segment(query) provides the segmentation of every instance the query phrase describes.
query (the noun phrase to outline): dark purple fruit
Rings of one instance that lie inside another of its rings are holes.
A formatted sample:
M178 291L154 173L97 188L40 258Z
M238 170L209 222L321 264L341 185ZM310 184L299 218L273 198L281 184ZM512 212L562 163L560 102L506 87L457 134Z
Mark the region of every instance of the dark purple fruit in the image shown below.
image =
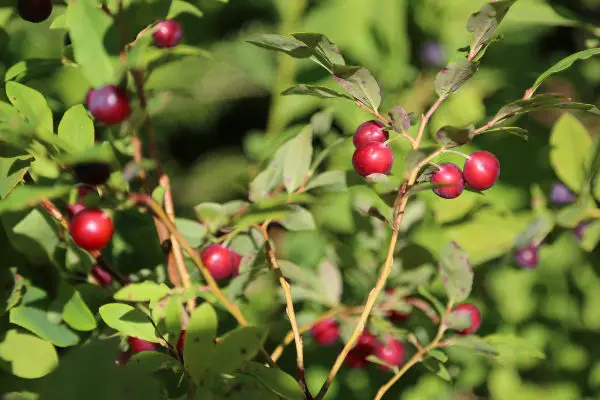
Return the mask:
M78 182L86 184L95 186L104 184L108 179L110 175L111 171L109 165L105 163L99 162L88 162L86 163L81 163L74 166L73 170L75 177Z
M24 20L34 23L39 23L44 21L51 15L53 6L51 0L17 0L17 9L20 17Z

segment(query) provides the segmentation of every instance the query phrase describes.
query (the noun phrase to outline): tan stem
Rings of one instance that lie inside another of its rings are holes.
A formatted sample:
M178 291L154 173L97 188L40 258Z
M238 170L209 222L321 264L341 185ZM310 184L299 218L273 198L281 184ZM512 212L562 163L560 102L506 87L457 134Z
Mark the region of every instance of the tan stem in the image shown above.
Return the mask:
M423 114L417 135L413 143L413 148L414 150L418 149L421 143L425 128L430 119L435 112L440 106L447 97L439 97L437 100L427 112L424 116Z

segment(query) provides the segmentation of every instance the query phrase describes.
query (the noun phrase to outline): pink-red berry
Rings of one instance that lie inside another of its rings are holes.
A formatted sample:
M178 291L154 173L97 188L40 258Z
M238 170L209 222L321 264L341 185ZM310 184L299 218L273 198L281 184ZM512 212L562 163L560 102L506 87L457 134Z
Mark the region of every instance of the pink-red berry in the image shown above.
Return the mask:
M92 268L91 270L91 274L95 281L101 286L105 287L109 286L112 282L112 276L105 270L101 267L99 265L95 264Z
M70 229L71 236L77 245L86 250L100 250L108 244L112 236L114 228L112 220L109 215L100 209L92 208L87 208L76 213L72 219Z
M186 333L186 330L181 330L178 338L177 345L177 350L182 357L183 357L184 345Z
M346 365L350 368L356 369L361 368L365 368L368 363L367 359L368 354L361 350L356 348L352 348L348 353L344 361L345 365Z
M479 328L481 324L481 314L479 310L475 305L469 303L465 303L457 306L452 310L452 315L459 318L467 318L470 322L470 326L462 329L456 330L457 334L466 335L475 333Z
M453 199L461 195L464 189L464 183L463 174L459 167L451 163L446 163L439 165L439 169L436 170L431 177L430 182L435 185L441 185L433 188L434 193L443 198L448 199Z
M368 356L374 354L377 349L381 346L381 342L373 335L369 332L365 330L359 337L355 346L350 351L344 361L346 365L352 368L362 368L366 366L368 362L366 360Z
M537 246L532 245L517 250L514 255L516 263L523 268L527 268L531 269L536 268L539 262L539 250Z
M106 85L96 89L92 89L87 93L86 100L86 107L95 119L105 124L110 125L118 124L124 121L129 116L131 111L129 98L126 92L118 86L112 85Z
M154 44L158 47L164 48L168 48L176 46L181 40L183 35L183 31L182 27L180 23L174 20L164 20L157 24L153 33Z
M327 319L316 324L312 327L311 332L312 336L316 343L322 346L329 346L335 343L339 339L340 335L340 327L338 323L333 319Z
M17 10L21 18L29 22L38 23L45 21L51 14L53 7L51 0L17 0Z
M372 142L356 149L353 156L352 160L355 171L360 175L364 177L375 173L382 174L388 174L392 168L393 160L393 153L391 149L383 143Z
M465 181L470 188L474 190L481 191L488 189L494 185L498 178L500 173L500 164L497 158L492 153L485 151L476 151L470 155L465 164L463 170L463 176Z
M387 338L387 339L385 344L381 344L375 351L375 355L380 359L388 364L396 366L400 366L405 362L406 356L406 351L405 347L403 343L391 337ZM384 366L380 366L385 370L388 368Z
M242 256L238 253L233 250L230 250L232 261L232 271L231 276L234 277L239 275L239 271L242 259Z
M230 278L232 275L234 261L229 249L219 244L214 244L207 247L202 251L201 256L202 261L215 280L222 280Z
M383 129L385 125L379 121L373 120L365 122L358 127L354 135L353 140L354 146L358 148L372 142L377 142L382 143L388 140L389 136L388 132Z
M128 337L128 341L131 353L137 353L145 351L154 351L158 349L158 344L151 342L135 337Z

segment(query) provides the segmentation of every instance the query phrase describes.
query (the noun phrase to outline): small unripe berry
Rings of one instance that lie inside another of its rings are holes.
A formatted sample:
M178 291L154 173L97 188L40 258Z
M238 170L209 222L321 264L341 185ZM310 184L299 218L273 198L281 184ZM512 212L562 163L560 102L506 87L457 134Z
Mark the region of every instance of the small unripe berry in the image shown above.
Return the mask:
M73 239L77 245L86 250L100 250L108 244L112 236L114 228L111 217L102 210L93 208L87 208L74 215L71 223L70 232Z
M498 178L500 173L500 164L497 158L492 153L485 151L476 151L470 155L465 164L463 170L463 176L465 181L470 188L474 190L481 191L488 189L494 185Z
M538 247L532 245L517 250L514 255L515 261L520 267L532 269L537 267L539 260L539 251Z
M564 184L560 183L555 183L551 190L551 201L555 204L559 205L563 205L572 203L576 201L576 197Z
M73 171L75 175L77 182L83 183L94 186L104 184L108 179L111 173L109 165L105 163L99 162L89 162L85 163L81 163L74 166Z
M106 85L95 89L91 89L86 96L86 107L95 119L105 124L110 125L118 124L124 121L129 115L131 111L129 98L126 92L118 86L112 85Z
M478 330L481 324L481 315L479 309L474 305L469 303L465 303L457 306L453 309L452 314L458 317L464 317L468 318L470 322L470 326L464 329L456 330L457 334L466 335L474 333Z
M174 20L166 20L158 23L155 28L153 35L154 43L157 47L166 48L174 47L180 42L183 35L182 27L180 23Z
M434 193L443 198L448 199L453 199L459 196L464 191L464 181L462 172L459 167L451 163L445 163L440 165L439 164L439 169L435 171L431 177L430 182L435 185L443 185L433 189Z
M375 173L384 174L388 174L392 168L393 160L393 153L391 149L383 143L372 142L356 149L352 160L354 168L358 174L364 177Z
M232 271L231 276L234 277L239 275L239 271L242 259L241 255L233 250L230 250L232 261Z
M311 333L316 343L322 346L329 346L335 343L339 339L340 335L340 328L338 323L333 319L327 319L314 325L311 330Z
M139 338L133 337L128 337L128 341L130 348L131 352L135 353L139 353L145 351L154 351L158 349L158 344L144 340Z
M92 268L91 270L91 274L95 281L101 286L105 287L109 286L112 282L112 277L109 273L99 266L100 265L95 264Z
M17 9L20 17L24 20L34 23L39 23L45 21L51 14L53 7L51 0L17 0Z
M372 142L377 142L382 143L388 140L389 136L388 132L383 129L385 125L379 121L373 120L365 122L358 127L354 135L353 140L354 146L358 148Z
M381 345L376 349L375 354L378 358L390 365L398 366L402 365L405 361L406 355L406 351L405 347L403 343L390 337L386 341L386 343ZM387 370L388 368L384 366L381 366L382 369Z
M186 330L181 330L178 338L177 345L177 350L182 357L183 357L184 343L185 342Z
M233 268L233 259L230 250L223 246L218 244L214 244L207 247L202 251L201 256L202 261L215 280L223 280L231 277Z

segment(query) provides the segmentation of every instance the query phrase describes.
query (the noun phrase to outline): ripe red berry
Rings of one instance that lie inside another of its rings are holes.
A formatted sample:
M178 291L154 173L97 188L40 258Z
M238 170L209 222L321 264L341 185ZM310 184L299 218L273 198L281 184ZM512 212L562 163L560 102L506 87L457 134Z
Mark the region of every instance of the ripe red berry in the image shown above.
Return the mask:
M445 185L433 188L434 193L443 198L448 199L453 199L459 196L464 191L464 183L463 174L459 167L451 163L446 163L439 165L439 169L434 172L430 180L433 185Z
M452 315L459 318L468 318L470 322L470 326L464 329L456 330L457 334L466 335L474 333L478 330L481 324L481 314L479 310L475 305L469 303L465 303L457 306L452 310Z
M154 44L158 47L164 48L168 48L176 46L181 40L183 33L182 27L180 23L174 20L166 20L160 22L157 24L153 34Z
M520 266L526 268L532 269L537 267L539 260L539 251L537 246L530 245L530 246L525 247L517 250L514 255L516 263Z
M83 204L79 203L75 203L73 204L69 204L67 207L67 213L69 217L69 218L73 218L74 214L75 215L84 209L85 209L85 206Z
M89 162L85 163L81 163L74 166L73 171L75 175L76 181L82 183L95 186L103 184L107 181L109 177L111 172L108 164L100 162Z
M388 132L383 129L385 125L379 121L374 120L365 122L358 127L355 133L353 138L353 142L356 148L363 146L371 142L377 142L382 143L388 140L389 136Z
M118 366L123 366L128 362L132 355L132 353L130 352L119 352L117 359L115 362L117 365Z
M475 190L482 191L488 189L494 185L498 178L500 173L500 164L497 158L492 153L485 151L476 151L470 155L465 164L463 170L463 176L465 181L470 188Z
M381 344L378 338L369 332L365 330L359 337L355 346L355 348L359 349L370 354L372 354Z
M101 286L105 287L109 286L112 282L112 276L105 270L98 265L97 264L93 266L91 270L91 274L95 281Z
M46 20L51 14L53 6L51 0L17 0L17 9L20 17L24 20L35 23L39 23Z
M129 115L131 111L128 94L118 86L112 85L106 85L99 88L90 90L86 96L86 107L95 119L105 124L110 125L118 124L124 121Z
M335 343L339 339L340 335L340 328L338 323L333 319L327 319L314 325L311 330L311 333L316 343L322 346L329 346Z
M158 344L154 343L138 338L134 337L128 337L128 341L130 348L131 352L136 353L147 351L154 351L158 349Z
M234 277L239 275L239 271L242 259L241 255L236 252L232 250L230 250L232 261L232 271L231 276Z
M77 245L86 250L99 250L105 247L109 242L113 233L113 225L112 220L108 214L99 209L91 208L87 208L77 213L73 218L71 223L70 232L73 239Z
M185 342L186 330L181 330L178 338L177 345L177 350L182 357L183 357L184 343Z
M360 368L364 368L368 363L366 359L369 354L367 354L363 351L356 348L352 348L348 353L345 359L344 358L344 363L349 367L355 369Z
M354 168L358 174L364 177L375 173L384 174L388 174L392 168L393 160L393 153L391 149L383 143L372 142L356 149L353 156L352 160Z
M222 280L231 277L233 269L233 259L230 250L224 246L217 244L213 244L204 249L201 254L201 258L203 263L216 280Z
M386 341L386 343L381 345L376 348L375 354L378 358L390 365L398 366L402 365L405 361L406 355L406 351L405 347L403 343L390 337ZM381 366L382 369L387 370L388 368L384 366Z

